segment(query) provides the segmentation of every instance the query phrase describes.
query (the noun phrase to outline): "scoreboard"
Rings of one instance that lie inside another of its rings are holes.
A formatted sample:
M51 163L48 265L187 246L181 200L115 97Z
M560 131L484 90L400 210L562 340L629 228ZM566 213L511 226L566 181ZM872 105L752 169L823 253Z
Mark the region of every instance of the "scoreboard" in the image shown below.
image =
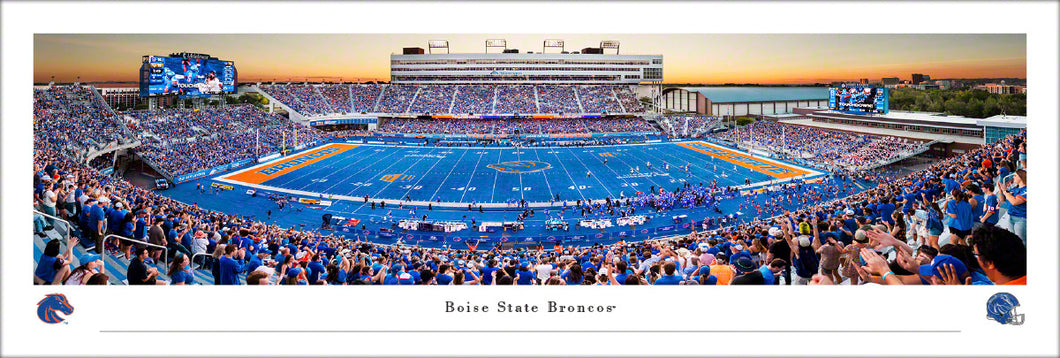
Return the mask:
M233 61L220 60L206 55L186 54L180 56L145 56L144 62L141 68L140 88L141 96L175 95L184 98L202 98L216 94L236 92L237 72Z
M888 92L886 88L871 86L844 86L842 87L833 87L829 88L829 109L842 112L854 114L886 114L889 110Z

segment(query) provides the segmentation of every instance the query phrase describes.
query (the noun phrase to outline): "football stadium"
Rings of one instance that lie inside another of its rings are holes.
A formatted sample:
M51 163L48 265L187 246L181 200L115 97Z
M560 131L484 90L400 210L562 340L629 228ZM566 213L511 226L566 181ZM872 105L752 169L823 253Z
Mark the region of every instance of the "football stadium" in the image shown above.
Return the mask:
M578 51L567 51L562 40L545 40L545 48L563 48L559 53L519 52L496 38L486 42L487 53L449 53L447 41L429 41L427 48L407 47L390 56L390 80L385 83L238 81L239 61L202 53L145 54L139 72L139 88L122 89L87 83L38 85L33 89L34 236L35 284L186 285L571 285L1026 284L1026 117L1002 115L981 119L888 109L888 88L859 83L793 88L724 88L664 86L664 55L620 53L619 41L605 41ZM142 109L118 108L118 103L131 98L148 105ZM262 99L264 106L231 101L244 95Z

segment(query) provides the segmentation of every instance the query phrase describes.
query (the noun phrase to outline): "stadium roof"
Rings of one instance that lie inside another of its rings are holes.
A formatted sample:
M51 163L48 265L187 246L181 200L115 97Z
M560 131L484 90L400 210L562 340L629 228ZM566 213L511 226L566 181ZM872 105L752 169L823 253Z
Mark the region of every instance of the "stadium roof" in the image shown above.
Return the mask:
M683 90L700 93L705 97L715 103L750 102L778 101L815 100L828 99L828 87L679 87Z
M1015 128L1026 128L1027 122L1027 116L998 115L997 115L983 119L977 120L976 123L981 126Z
M797 119L793 120L785 120L786 123L844 131L901 137L912 138L924 140L936 140L944 142L951 142L967 144L982 144L983 139L979 137L974 137L912 131L900 130L884 128L859 126L843 124L818 122L811 119Z

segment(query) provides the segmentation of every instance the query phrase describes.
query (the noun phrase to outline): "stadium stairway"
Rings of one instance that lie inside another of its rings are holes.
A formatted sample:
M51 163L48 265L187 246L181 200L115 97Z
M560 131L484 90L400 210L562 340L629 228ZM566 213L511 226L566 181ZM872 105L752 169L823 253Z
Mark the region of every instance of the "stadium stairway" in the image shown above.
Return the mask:
M580 114L581 113L586 113L582 104L581 101L579 93L579 88L575 87L573 93L574 91L575 98L575 102L578 106Z
M328 113L337 113L341 112L339 111L331 106L331 105L323 95L320 91L319 87L317 86L309 86L320 99L327 109Z
M536 114L541 112L540 107L540 97L539 95L537 86L532 86L534 95L534 102L536 110Z
M464 86L455 86L454 90L452 95L451 102L446 113L453 114L453 109L455 105L455 101L459 92L460 88Z
M619 105L620 109L625 113L628 113L622 102L619 98L616 92L614 87L610 87L610 91L614 99Z
M498 100L497 100L499 88L501 86L494 86L490 112L488 113L496 113L496 107ZM536 95L536 90L535 92L535 97Z
M386 91L389 87L389 85L385 86L383 86L378 95L373 106L372 107L370 112L377 112L380 104L385 95ZM351 97L352 99L352 94Z
M411 101L410 100L408 107L401 113L409 113L411 109L415 103L418 98L418 95L423 91L423 87L419 86L418 86L415 93L414 94Z

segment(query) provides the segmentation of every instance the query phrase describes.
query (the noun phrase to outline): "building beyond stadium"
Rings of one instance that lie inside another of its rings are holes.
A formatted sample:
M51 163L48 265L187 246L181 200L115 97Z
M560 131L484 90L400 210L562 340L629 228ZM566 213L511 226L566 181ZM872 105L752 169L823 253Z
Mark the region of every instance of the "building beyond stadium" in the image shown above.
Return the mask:
M580 84L638 84L642 82L658 82L663 80L663 55L633 55L566 53L481 53L477 54L391 54L391 84L435 84L458 83L511 84L533 83Z

